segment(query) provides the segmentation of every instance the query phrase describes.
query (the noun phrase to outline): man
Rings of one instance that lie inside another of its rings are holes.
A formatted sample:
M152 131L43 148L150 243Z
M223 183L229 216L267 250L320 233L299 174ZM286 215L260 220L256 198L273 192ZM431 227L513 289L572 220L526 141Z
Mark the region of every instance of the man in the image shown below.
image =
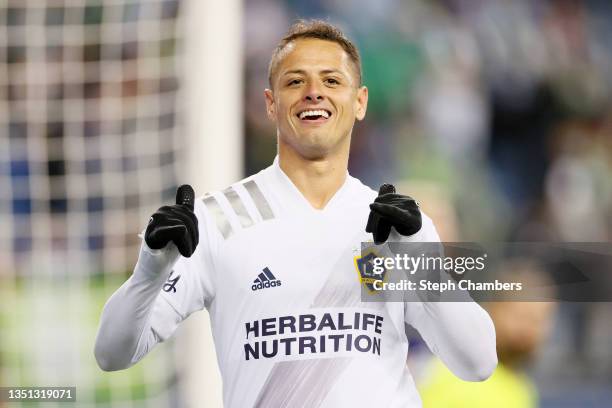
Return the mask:
M355 121L365 118L369 91L361 83L360 57L355 47L337 28L320 21L295 23L273 54L269 69L270 89L264 90L268 116L277 126L278 156L270 167L221 191L211 193L196 201L193 213L189 196L182 187L177 194L177 205L163 207L151 217L133 275L108 301L103 312L95 349L96 359L103 370L125 369L140 360L154 345L170 337L180 322L193 312L206 307L210 314L217 355L224 384L224 404L228 407L420 407L420 399L405 363L408 349L404 323L417 327L432 349L458 377L475 382L487 378L496 366L494 329L488 314L475 303L362 303L355 255L363 241L385 242L388 238L415 241L440 241L432 223L411 198L397 194L387 185L379 196L347 173L351 132Z

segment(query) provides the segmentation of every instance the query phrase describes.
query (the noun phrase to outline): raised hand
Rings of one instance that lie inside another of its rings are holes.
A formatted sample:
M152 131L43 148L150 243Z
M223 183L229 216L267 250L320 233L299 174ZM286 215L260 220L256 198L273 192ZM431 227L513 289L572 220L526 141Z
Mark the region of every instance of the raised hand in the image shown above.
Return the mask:
M371 211L367 222L366 231L373 234L374 242L378 244L384 243L388 238L392 227L394 227L398 233L404 236L409 236L415 234L421 229L422 223L421 214L418 204L415 200L408 196L397 194L394 186L390 184L384 184L380 187L378 196L370 206Z
M171 206L163 206L156 211L151 217L145 233L145 241L148 247L152 249L159 249L163 248L171 241L175 244L182 256L189 257L193 254L199 242L198 221L194 213L194 200L195 194L193 188L189 185L185 184L180 186L177 190L176 197L176 204Z

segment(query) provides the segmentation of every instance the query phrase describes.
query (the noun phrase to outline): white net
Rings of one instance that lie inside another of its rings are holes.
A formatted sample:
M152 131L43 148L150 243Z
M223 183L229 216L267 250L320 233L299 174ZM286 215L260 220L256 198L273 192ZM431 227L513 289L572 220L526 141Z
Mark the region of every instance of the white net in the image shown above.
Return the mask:
M178 0L26 0L4 0L0 5L0 206L0 386L77 385L77 406L177 406L173 384L177 381L168 346L151 354L139 365L123 373L101 373L93 358L93 341L101 307L110 294L125 280L137 257L140 240L137 235L154 209L173 199L181 144L178 129L180 108L178 104L181 25ZM62 405L45 402L46 407Z
M2 137L2 194L0 198L3 220L0 242L4 270L16 270L34 253L37 260L45 259L49 251L56 257L97 256L86 263L106 271L124 271L132 265L138 243L136 235L151 209L163 199L171 197L175 182L177 91L177 1L106 1L102 3L86 1L15 1L0 11L4 33L0 37L0 82L2 91L0 124L6 137Z

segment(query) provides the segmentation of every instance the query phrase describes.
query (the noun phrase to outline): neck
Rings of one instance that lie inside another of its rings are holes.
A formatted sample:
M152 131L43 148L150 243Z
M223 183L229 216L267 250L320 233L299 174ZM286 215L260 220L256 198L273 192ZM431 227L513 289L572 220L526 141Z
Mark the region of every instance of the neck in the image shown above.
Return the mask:
M302 156L289 146L279 141L279 163L280 167L306 199L313 208L320 209L324 208L334 195L341 187L345 183L348 164L348 148L346 152L340 152L316 159L309 159Z

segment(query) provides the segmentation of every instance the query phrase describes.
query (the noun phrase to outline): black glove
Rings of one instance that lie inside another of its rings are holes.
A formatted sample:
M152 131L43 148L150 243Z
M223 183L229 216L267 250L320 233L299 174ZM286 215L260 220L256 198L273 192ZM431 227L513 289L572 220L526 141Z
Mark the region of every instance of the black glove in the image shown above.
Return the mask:
M181 255L185 257L190 257L196 249L199 240L198 225L198 220L194 213L194 189L189 185L182 185L177 189L176 198L176 204L171 206L163 206L151 216L145 234L145 241L149 248L154 249L159 249L164 248L171 240L176 245Z
M383 243L388 239L392 225L398 233L404 236L409 236L415 234L421 229L422 221L419 205L415 200L408 196L397 194L394 186L390 184L383 184L379 190L379 194L374 203L370 204L370 212L366 228L366 232L373 234L374 241L377 245Z

